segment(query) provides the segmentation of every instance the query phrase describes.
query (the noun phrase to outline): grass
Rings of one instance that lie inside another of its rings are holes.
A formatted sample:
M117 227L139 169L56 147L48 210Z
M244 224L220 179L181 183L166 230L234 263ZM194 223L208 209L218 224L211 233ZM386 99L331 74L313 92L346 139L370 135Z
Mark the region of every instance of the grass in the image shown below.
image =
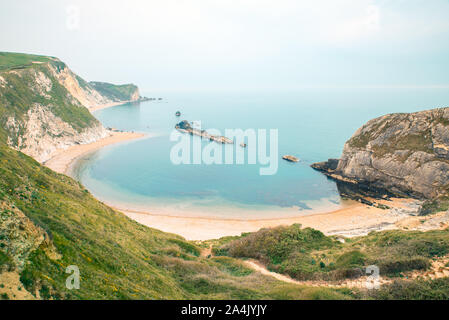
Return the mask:
M446 255L449 250L449 231L415 232L387 231L347 240L344 244L315 230L297 225L267 229L237 237L228 237L212 241L214 253L224 255L208 259L200 257L201 247L180 237L143 226L97 201L77 182L66 176L58 174L39 164L31 158L0 143L0 200L16 207L47 233L61 258L56 259L48 254L48 244L43 244L31 253L24 268L20 271L11 263L7 245L0 248L0 261L3 269L6 264L20 273L20 278L26 289L33 293L37 290L43 299L352 299L356 298L393 299L402 291L405 297L443 297L447 290L445 282L411 284L407 283L385 288L375 292L365 293L346 289L314 288L285 283L264 276L248 268L237 258L246 257L256 258L268 264L270 269L287 274L298 279L320 279L331 280L357 276L365 266L373 264L380 266L381 274L397 275L404 271L427 268L432 257ZM69 290L65 288L66 268L69 264L78 266L81 273L81 285L79 290Z
M415 134L409 134L404 136L398 135L394 135L388 140L381 144L373 144L372 147L373 155L377 157L381 157L386 154L392 153L396 150L402 150L421 151L433 154L431 132L426 131ZM348 143L352 148L365 149L369 142L374 140L396 125L397 121L401 120L404 115L403 113L389 115L389 117L381 119L374 119L375 123L371 124L371 131L366 130L358 135L348 140ZM407 158L404 154L404 158L398 160L404 162Z
M410 281L399 280L394 282L394 283L382 286L379 290L372 290L367 292L362 295L362 298L367 299L390 300L449 300L449 278L441 278L439 279L427 281L422 280Z
M15 265L14 262L11 257L4 252L0 250L0 273L6 271L10 271L15 269Z
M24 238L3 236L19 231L24 226L9 224L0 224L0 272L13 271L18 273L25 288L32 293L39 292L40 297L46 299L350 299L357 298L380 299L448 299L449 281L445 279L430 281L398 281L379 290L365 293L344 289L314 288L285 283L261 275L245 266L239 258L255 258L267 264L268 268L300 280L311 279L335 280L362 275L365 267L372 264L379 266L382 275L397 276L406 271L427 269L432 258L449 254L449 231L416 232L392 231L372 233L367 236L349 239L344 244L316 230L295 225L262 230L237 237L227 237L199 244L188 241L180 237L143 226L99 202L80 184L67 176L58 174L41 165L29 157L6 146L7 136L11 137L16 145L24 129L23 125L30 107L38 102L79 131L97 122L86 109L68 98L68 91L59 84L48 69L48 62L59 71L66 68L65 64L47 57L12 53L0 53L0 74L9 84L0 89L0 204L22 211L45 235L47 239L25 256L13 255L12 248L26 244ZM81 87L96 86L99 91L113 99L128 100L137 87L131 85L116 86L106 83L88 83L78 77ZM79 266L81 276L80 290L68 290L65 286L66 268L71 265ZM36 72L41 72L51 80L53 86L46 97L37 93L33 85ZM394 142L402 148L426 148L427 136L411 136ZM447 210L449 206L446 197L438 202L425 203L424 211ZM22 123L14 134L5 130L9 116ZM361 148L372 138L368 133L351 141ZM216 257L202 258L200 252L211 244ZM38 65L32 61L45 62Z
M377 265L380 269L380 274L388 276L398 276L403 272L415 270L426 270L430 265L430 260L435 257L443 256L449 253L449 231L410 232L402 231L388 231L372 233L367 236L347 239L345 243L340 243L331 237L327 237L318 231L309 228L301 229L299 225L287 226L261 230L236 239L225 242L214 248L214 253L228 256L244 258L255 258L266 264L270 270L286 274L299 280L336 280L357 277L364 274L364 269L370 265Z
M423 204L420 210L420 216L424 216L440 212L449 210L449 196L440 196L440 197L433 199L426 200Z
M139 89L133 84L116 85L108 83L102 82L90 82L89 84L102 95L107 97L112 100L117 101L126 101L131 100L132 95Z
M19 270L21 282L28 291L33 293L37 290L43 299L285 299L312 299L316 298L341 299L352 298L346 291L322 288L313 289L280 282L263 276L248 269L238 259L227 257L206 259L199 256L200 248L195 244L180 237L143 226L97 201L79 183L68 177L54 172L25 155L0 144L0 200L20 210L47 234L61 258L56 259L48 254L48 244L43 244L30 254L23 269ZM65 271L70 264L80 268L81 281L79 290L68 290L65 286L67 275ZM9 245L0 249L3 265Z
M418 151L422 151L428 153L433 154L431 134L430 132L423 132L419 134L400 136L396 136L389 140L388 142L381 145L373 145L372 150L374 151L374 155L378 157L382 157L383 155L391 153L397 150L409 150L414 152ZM399 160L405 163L406 156Z
M280 282L252 272L234 258L207 259L200 257L200 247L180 237L143 226L98 201L82 186L71 178L56 173L41 165L31 158L5 145L8 136L15 146L23 134L28 112L34 104L42 105L79 131L97 122L86 109L72 99L65 88L56 81L49 69L49 64L60 71L66 67L64 63L41 56L7 53L1 53L0 58L0 75L7 85L0 87L0 204L6 208L16 208L7 212L9 217L20 211L45 235L45 240L36 248L28 237L8 237L0 240L0 269L19 273L21 281L26 289L33 294L37 291L43 299L265 299L310 299L318 297L333 298L348 298L345 292L329 289L313 289ZM67 266L79 266L81 279L80 290L68 290L65 286ZM116 86L102 83L102 88L119 99L128 99L137 88L132 85ZM51 82L51 89L41 95L35 82L37 73L43 73ZM20 224L0 224L0 234L7 235L20 232ZM33 248L27 255L14 254L14 249L20 247ZM5 125L11 116L19 124L13 131ZM86 82L79 78L80 86L88 86ZM41 64L31 63L34 61L46 62Z
M50 57L37 55L26 54L20 53L0 52L0 70L15 69L19 69L28 67L33 65L33 62L40 62L45 63L53 60Z

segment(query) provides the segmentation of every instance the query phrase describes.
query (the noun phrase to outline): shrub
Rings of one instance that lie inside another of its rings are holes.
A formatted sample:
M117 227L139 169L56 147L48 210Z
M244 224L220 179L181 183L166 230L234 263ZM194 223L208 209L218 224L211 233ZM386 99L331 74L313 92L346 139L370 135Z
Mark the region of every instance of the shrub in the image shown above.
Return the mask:
M364 254L357 250L353 250L348 252L347 252L338 257L336 261L336 267L339 268L359 267L364 265L366 258Z
M430 267L430 263L427 259L420 257L414 257L410 258L396 259L383 260L373 263L378 266L381 274L388 275L398 275L399 273L414 270L425 270Z

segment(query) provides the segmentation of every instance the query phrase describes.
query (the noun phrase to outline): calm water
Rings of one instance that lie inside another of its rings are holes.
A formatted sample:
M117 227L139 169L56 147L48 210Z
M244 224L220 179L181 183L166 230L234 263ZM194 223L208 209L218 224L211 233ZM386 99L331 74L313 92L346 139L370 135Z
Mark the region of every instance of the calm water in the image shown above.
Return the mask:
M147 96L160 96L164 98L161 102L147 102L114 107L98 111L95 115L105 126L154 134L156 137L108 147L86 157L78 163L77 174L82 183L97 197L112 204L137 210L148 210L152 212L179 215L210 216L234 218L277 217L327 210L341 205L335 184L309 167L311 163L340 156L344 142L351 136L354 131L369 119L391 112L410 112L448 105L449 89L353 89L317 90L310 89L295 92L167 93ZM301 162L294 164L279 160L279 167L276 175L266 176L259 175L260 165L173 165L170 160L170 149L176 143L169 140L169 135L178 121L183 120L201 120L204 129L215 128L221 130L228 128L279 129L279 157L285 154L292 154L300 158ZM174 117L177 110L183 112L180 118Z

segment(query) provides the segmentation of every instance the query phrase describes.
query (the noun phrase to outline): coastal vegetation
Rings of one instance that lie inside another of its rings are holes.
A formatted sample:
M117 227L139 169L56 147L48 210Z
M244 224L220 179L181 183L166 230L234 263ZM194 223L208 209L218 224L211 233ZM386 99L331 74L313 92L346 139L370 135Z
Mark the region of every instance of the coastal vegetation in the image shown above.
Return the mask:
M2 127L9 130L8 135L15 138L13 140L17 141L24 129L25 124L23 122L29 117L29 113L35 105L47 106L50 111L65 122L70 123L73 128L80 132L84 129L99 122L78 101L71 99L70 95L66 88L61 85L55 77L46 64L35 64L31 63L20 73L8 71L0 72L1 82L6 83L0 89L0 111ZM11 118L17 123L21 122L19 128L7 125L7 121ZM48 63L53 66L61 66L58 61L48 60ZM48 81L38 83L38 80L42 74ZM0 56L0 64L2 60L5 55Z
M428 281L422 280L409 281L403 280L399 280L387 285L382 286L379 290L373 290L366 292L363 296L364 299L391 300L449 300L449 278L442 278Z
M2 291L11 286L29 292L34 298L45 299L342 299L350 298L348 290L321 288L312 288L285 283L262 275L246 267L237 259L230 257L218 257L208 258L201 255L203 248L178 236L146 227L113 210L94 198L81 184L67 176L54 172L20 151L14 150L25 137L33 106L43 105L38 123L47 134L52 132L45 121L55 115L69 126L80 131L98 122L56 76L62 71L69 75L70 80L81 89L90 92L92 85L70 72L64 64L55 58L17 54L1 53L0 58L0 118L2 123L0 133L0 297L6 299L18 298L14 293ZM133 86L118 86L97 83L98 90L110 93L110 97L125 99L137 88ZM66 286L68 266L77 266L80 272L80 289L69 290ZM67 135L67 126L61 124L61 135ZM11 275L15 275L20 283L10 283Z
M366 236L345 239L343 243L336 238L326 236L319 231L309 228L303 228L299 225L293 225L260 230L254 233L245 234L238 238L226 238L214 244L213 251L218 255L240 258L252 258L258 260L267 266L269 270L286 274L295 279L302 280L325 280L332 281L359 277L365 274L365 267L375 265L379 267L380 274L390 277L399 277L406 272L416 270L425 270L429 268L432 259L449 254L449 230L424 232L412 231L393 231L373 232Z
M447 202L449 179L449 108L439 108L411 113L401 113L389 114L369 121L356 131L352 137L346 142L340 160L331 159L326 162L316 163L311 166L322 172L332 179L336 180L338 185L347 190L354 189L352 198L358 199L357 190L363 191L373 198L398 197L409 197L427 200L421 214L442 211L448 207Z
M445 211L449 210L449 195L442 195L442 196L432 199L430 199L424 202L420 210L420 215L424 216L427 215L433 214L438 212Z
M137 86L133 84L115 85L110 83L102 82L89 82L89 86L90 85L97 91L104 96L114 101L129 101L139 97L138 88Z
M117 99L126 100L139 93L134 85L115 86L107 83L89 83L70 73L66 65L57 58L0 52L0 298L13 300L16 296L1 291L9 285L6 275L16 275L22 288L38 299L448 299L449 283L447 278L432 280L405 280L408 272L429 270L433 259L449 255L449 231L445 230L423 232L413 231L395 231L372 232L366 236L347 239L323 235L320 231L298 225L284 226L203 242L188 241L179 236L143 226L94 198L81 184L68 176L56 173L20 151L20 142L34 137L26 134L31 115L40 114L35 123L41 127L36 141L58 139L72 129L78 133L94 125L100 125L79 99L72 95L57 74L65 72L77 87L92 93L93 88L105 97L92 95L104 102ZM256 259L271 270L299 280L333 281L363 276L368 265L377 265L382 276L401 279L371 291L343 288L314 287L283 282L257 272L246 265L244 259ZM421 215L449 209L447 197L442 197L424 203ZM80 272L80 288L72 290L66 287L68 266L77 266ZM399 146L410 148L418 144L418 151L424 152L421 139L411 136L397 142ZM363 149L374 136L362 134L348 145ZM182 122L177 126L183 130L192 129L189 123ZM60 131L53 131L52 122L58 122ZM445 118L440 115L438 124L447 125ZM338 161L332 161L332 171L337 169ZM439 150L439 158L445 157L443 151ZM382 122L375 127L381 131Z
M0 70L11 69L16 69L28 67L35 63L42 63L51 61L53 58L44 56L20 53L0 52Z
M229 257L206 258L200 256L201 247L178 236L146 227L99 202L83 187L71 178L54 172L27 156L2 144L0 148L1 163L0 196L2 220L21 211L42 232L43 236L39 243L26 255L21 254L20 248L33 246L33 237L11 236L30 231L26 223L0 224L0 257L3 270L13 270L20 274L20 279L26 289L37 297L44 299L202 299L279 299L350 298L347 291L322 288L307 288L281 282L251 271L236 259ZM79 291L65 288L66 268L71 265L79 266L81 282Z

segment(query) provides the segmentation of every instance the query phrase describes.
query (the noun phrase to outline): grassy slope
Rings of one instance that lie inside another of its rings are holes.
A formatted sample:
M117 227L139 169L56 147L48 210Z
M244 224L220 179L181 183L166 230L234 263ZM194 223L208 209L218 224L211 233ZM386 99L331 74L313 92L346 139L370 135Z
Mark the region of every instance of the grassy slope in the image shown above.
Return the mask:
M126 101L131 100L131 98L134 93L138 88L132 84L116 85L108 83L102 82L89 82L90 85L101 94L115 101Z
M278 282L254 273L246 268L236 259L224 257L209 259L199 257L199 247L177 236L148 228L137 223L97 201L77 182L66 176L58 174L39 164L31 158L0 144L0 200L15 206L49 234L58 252L63 255L61 259L53 260L48 257L43 247L30 254L29 262L21 273L21 281L30 292L38 290L42 298L71 299L82 299L183 298L287 298L291 299L330 298L346 298L348 293L344 290L338 291L327 289L307 288ZM77 265L80 269L82 279L80 289L70 291L65 288L65 268L70 265ZM1 262L8 263L7 252L2 251Z
M34 61L35 62L47 62L51 61L51 57L19 53L0 52L0 70L25 68L32 65Z
M145 227L104 205L95 199L77 182L66 176L58 174L41 165L29 157L6 146L7 133L4 126L9 116L19 121L25 119L27 111L35 103L46 105L56 114L76 128L80 129L96 120L83 107L68 100L66 90L55 81L48 68L49 63L57 69L66 68L64 63L49 57L9 53L0 53L0 76L7 81L7 86L0 88L0 117L2 124L0 130L0 222L17 213L10 209L19 210L47 233L61 258L49 253L48 244L44 243L30 254L23 269L18 269L12 257L21 257L9 251L12 243L25 240L14 236L24 225L7 224L9 230L5 230L6 225L0 225L3 229L0 241L0 273L13 270L20 273L22 283L33 294L37 292L42 298L71 299L162 298L333 298L346 296L338 291L304 288L285 284L255 274L233 258L220 258L206 259L199 257L199 247L177 236ZM81 273L81 289L71 291L65 288L66 275L65 270L68 265L77 265ZM52 80L52 88L47 97L43 97L33 89L36 72L42 72ZM130 86L118 86L116 94L125 95L136 87ZM82 87L87 85L86 81L80 81Z
M68 177L53 172L27 156L5 146L6 132L0 127L0 202L17 207L38 226L47 232L62 258L51 257L43 246L32 253L26 266L21 272L21 281L30 292L38 291L43 298L93 299L136 298L267 298L300 299L351 298L353 293L348 290L339 290L299 287L295 285L282 283L255 273L248 269L237 259L225 256L208 259L199 257L200 248L178 236L144 227L97 201L80 184ZM272 269L300 279L320 278L334 279L353 275L354 271L370 264L379 264L382 273L392 275L408 270L426 268L430 257L447 254L449 246L449 232L443 231L422 233L393 231L378 233L354 239L342 244L315 230L293 226L264 230L239 237L229 237L215 241L217 254L261 259ZM28 86L27 79L4 73L16 69L33 69L49 75L44 64L33 64L32 60L51 63L58 68L66 67L62 62L39 56L0 53L0 75L5 76L13 88L6 88L0 97L0 116L2 120L11 115L20 119L33 102L46 103L59 111L61 117L81 128L92 119L64 99L66 92L64 88L55 86L48 101L41 100ZM431 282L399 282L370 294L367 298L438 298L447 297L449 282L446 278ZM65 288L65 267L77 264L81 273L81 288L71 291ZM15 266L3 242L9 239L0 239L0 272L14 270ZM0 216L11 214L4 206L0 211Z
M449 231L410 232L402 231L388 231L372 233L367 236L348 239L345 243L341 243L330 237L326 237L320 232L309 228L301 229L299 225L293 225L289 227L279 227L271 229L265 229L234 239L225 239L216 243L214 250L216 254L238 257L256 258L266 263L271 270L287 274L301 280L315 279L336 280L359 275L363 272L364 267L372 264L379 266L381 274L389 276L397 276L406 271L427 269L430 265L430 259L434 257L443 256L449 253Z

